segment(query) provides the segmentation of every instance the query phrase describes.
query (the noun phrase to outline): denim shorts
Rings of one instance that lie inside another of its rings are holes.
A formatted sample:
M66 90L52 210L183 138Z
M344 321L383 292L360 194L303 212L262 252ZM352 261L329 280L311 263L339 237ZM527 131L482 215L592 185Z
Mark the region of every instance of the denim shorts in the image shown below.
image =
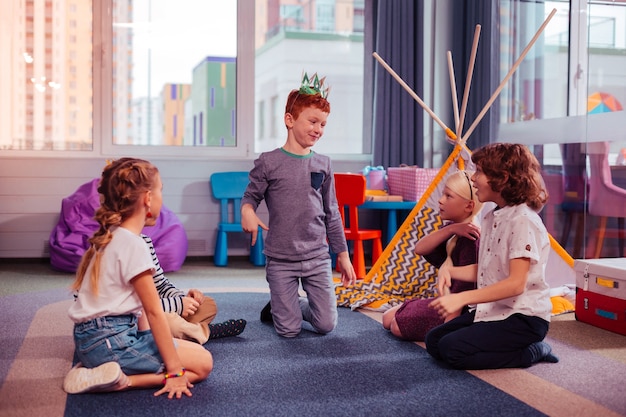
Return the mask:
M74 324L74 339L77 358L86 368L92 368L111 361L117 362L125 374L130 375L162 372L164 368L162 360L151 330L139 331L137 325L137 318L133 315L125 315L123 316L110 316L100 317L86 322Z

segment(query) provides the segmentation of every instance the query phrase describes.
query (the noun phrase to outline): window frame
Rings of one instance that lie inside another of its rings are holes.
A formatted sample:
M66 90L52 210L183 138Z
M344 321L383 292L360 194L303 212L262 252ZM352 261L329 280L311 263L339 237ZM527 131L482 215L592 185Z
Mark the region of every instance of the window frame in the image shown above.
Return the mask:
M113 64L112 60L113 40L113 0L92 1L92 93L93 112L92 117L92 149L71 150L4 150L0 149L0 157L39 158L75 158L79 159L114 158L121 155L148 158L170 159L251 160L259 156L255 151L255 142L257 138L255 130L256 122L255 95L249 93L255 91L255 0L237 0L237 54L236 129L237 145L232 147L222 147L143 145L113 145ZM364 106L363 152L359 154L326 154L334 159L369 162L372 156L371 107ZM372 80L371 69L366 65L364 76L364 85L370 85ZM372 13L365 17L371 22Z
M0 157L84 158L113 157L120 155L166 158L205 159L249 159L255 157L255 121L256 113L254 92L255 76L255 53L254 40L255 0L237 0L237 123L237 144L233 147L114 145L112 127L112 115L113 96L112 85L112 6L113 0L92 1L93 19L93 66L92 70L93 82L92 150L0 150ZM569 80L568 117L586 115L587 78L588 68L587 34L588 0L570 0ZM371 138L371 110L364 106L363 154L330 155L348 160L370 160L373 146ZM371 85L371 67L366 65L364 77L365 85ZM367 0L366 5L365 26L371 25L372 14L367 12ZM365 43L371 42L371 35L365 30ZM503 128L513 130L524 129L521 125ZM520 136L525 136L524 132L516 132ZM368 102L367 92L363 101Z
M589 53L587 43L588 0L570 0L570 33L569 56L569 70L568 74L570 82L569 85L568 117L575 116L583 116L587 114L588 76L588 65Z
M236 106L237 110L236 123L236 145L232 147L176 146L157 146L121 145L113 144L112 123L102 123L106 120L113 120L112 107L113 98L112 83L112 57L110 53L112 49L112 0L94 2L94 45L102 45L100 65L96 65L98 54L94 51L94 97L96 89L96 80L99 79L99 100L94 100L94 108L99 107L94 113L94 148L99 147L99 153L103 156L114 156L121 155L145 157L199 159L216 158L239 159L251 157L254 147L255 134L254 129L254 96L248 93L254 90L254 0L237 0L237 43L236 70L237 76ZM98 10L100 18L96 19L96 9ZM96 22L101 26L96 31ZM97 127L95 119L99 122ZM252 114L252 120L248 119ZM100 39L96 39L96 34Z
M623 142L624 138L623 129L620 128L624 112L614 112L588 117L587 110L588 82L589 70L588 24L590 0L569 0L570 25L568 82L568 113L565 117L527 121L519 123L498 124L499 137L509 142L517 142L529 145L541 145L574 143L572 137L580 136L581 131L584 139L577 142L593 142L598 140L589 140L589 132L594 132L593 136L611 142Z
M237 0L237 89L236 93L237 109L237 144L233 147L167 146L113 145L113 114L112 67L113 31L112 0L94 1L92 3L92 78L93 86L92 145L91 150L0 150L0 157L55 158L73 158L86 159L100 157L117 157L121 155L148 158L171 159L245 159L253 157L255 135L254 128L254 95L248 92L254 91L254 21L255 5L254 0Z

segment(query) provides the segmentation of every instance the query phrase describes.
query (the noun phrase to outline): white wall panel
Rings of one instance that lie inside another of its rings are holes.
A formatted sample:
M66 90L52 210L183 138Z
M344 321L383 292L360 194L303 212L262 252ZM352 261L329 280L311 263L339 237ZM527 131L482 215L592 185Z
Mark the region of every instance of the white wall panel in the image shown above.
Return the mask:
M79 186L99 176L105 163L105 158L29 158L20 156L15 158L0 158L0 258L46 258L45 243L58 220L62 199L73 193ZM159 168L164 184L164 205L177 214L185 229L189 242L188 256L212 256L215 244L215 226L219 220L219 204L210 196L209 177L213 172L224 171L250 170L254 163L250 160L197 160L169 159L151 160ZM229 236L229 255L247 255L248 235ZM363 161L334 162L335 170L356 172L363 168ZM267 210L264 204L258 210L261 219L267 220Z

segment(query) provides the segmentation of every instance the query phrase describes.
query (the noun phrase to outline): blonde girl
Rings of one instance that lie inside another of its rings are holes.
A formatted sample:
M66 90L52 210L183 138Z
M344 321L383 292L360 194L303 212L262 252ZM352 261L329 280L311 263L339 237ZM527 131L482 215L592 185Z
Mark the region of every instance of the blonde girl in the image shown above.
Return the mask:
M448 222L445 226L419 240L416 245L415 252L425 257L430 263L439 268L443 265L466 265L475 263L477 259L480 228L475 221L475 216L480 210L482 205L476 198L470 179L471 173L463 171L458 171L448 177L441 197L438 202L440 218ZM386 311L383 315L383 327L399 338L414 341L423 341L426 333L431 329L443 323L444 319L429 307L432 298L422 298L409 300ZM474 284L460 281L452 280L451 285L446 291L459 292L474 288ZM449 319L461 313L460 309L448 317Z

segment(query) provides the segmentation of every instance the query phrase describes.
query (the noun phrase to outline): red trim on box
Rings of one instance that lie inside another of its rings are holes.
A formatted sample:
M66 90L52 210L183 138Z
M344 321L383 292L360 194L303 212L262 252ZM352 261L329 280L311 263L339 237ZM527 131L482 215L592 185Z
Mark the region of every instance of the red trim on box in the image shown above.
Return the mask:
M611 297L578 288L576 290L576 298L575 315L577 320L607 330L624 335L626 335L626 300Z

